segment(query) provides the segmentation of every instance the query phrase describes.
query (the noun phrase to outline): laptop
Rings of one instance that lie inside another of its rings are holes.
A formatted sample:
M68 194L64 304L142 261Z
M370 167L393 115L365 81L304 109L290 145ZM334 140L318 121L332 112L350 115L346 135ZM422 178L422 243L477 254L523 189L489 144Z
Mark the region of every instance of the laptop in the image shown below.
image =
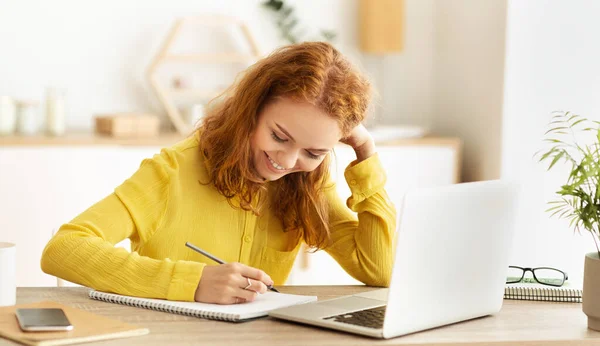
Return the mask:
M441 187L416 189L406 193L399 214L394 265L389 288L380 289L344 297L272 310L268 314L275 318L379 338L391 338L496 313L501 309L516 216L517 185L494 179L490 181L457 184Z

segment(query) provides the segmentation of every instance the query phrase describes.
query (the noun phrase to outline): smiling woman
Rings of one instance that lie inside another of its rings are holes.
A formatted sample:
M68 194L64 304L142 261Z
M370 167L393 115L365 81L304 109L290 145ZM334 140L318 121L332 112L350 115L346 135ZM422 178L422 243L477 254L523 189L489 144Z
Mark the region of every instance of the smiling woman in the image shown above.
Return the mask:
M114 192L62 226L45 248L41 264L45 272L98 290L136 296L224 304L252 301L270 285L285 283L302 243L326 251L352 276L368 285L385 286L389 284L392 261L391 253L395 228L395 210L384 188L386 176L375 150L374 140L362 125L370 99L370 85L337 50L327 43L309 42L281 48L248 69L211 110L197 130L188 138L143 162L136 173L116 188ZM328 170L334 146L341 141L350 145L356 154L356 159L344 172L352 195L345 203L338 195ZM189 241L229 264L217 265L184 246ZM125 238L131 239L132 253L113 246Z
M312 104L305 102L298 102L288 98L276 98L267 104L260 113L257 127L251 138L250 143L253 152L254 166L260 176L266 180L276 180L287 174L297 172L310 172L317 168L326 156L340 140L342 135L337 121Z

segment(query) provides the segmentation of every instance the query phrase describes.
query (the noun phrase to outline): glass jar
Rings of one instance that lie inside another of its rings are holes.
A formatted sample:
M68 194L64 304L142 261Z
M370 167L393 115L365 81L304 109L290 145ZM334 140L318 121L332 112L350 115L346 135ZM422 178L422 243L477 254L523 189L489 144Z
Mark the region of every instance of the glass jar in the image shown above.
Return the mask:
M8 96L0 96L0 135L11 135L14 133L16 125L16 108L14 99Z
M38 102L34 101L18 101L17 126L17 133L24 135L32 135L37 134L39 127Z
M54 136L59 136L65 134L66 124L66 90L59 88L48 88L46 94L46 129L48 134Z

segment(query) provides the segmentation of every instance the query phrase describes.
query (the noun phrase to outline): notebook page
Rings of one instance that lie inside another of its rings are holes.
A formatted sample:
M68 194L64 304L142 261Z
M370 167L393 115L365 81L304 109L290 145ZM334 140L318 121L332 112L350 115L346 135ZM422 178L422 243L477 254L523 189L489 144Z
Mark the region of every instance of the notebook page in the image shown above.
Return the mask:
M255 301L237 304L227 305L211 304L207 303L193 302L170 301L159 299L153 299L126 296L133 300L153 303L197 311L220 313L239 315L240 319L250 318L267 315L268 311L283 307L311 302L317 300L317 296L311 296L287 294L268 291L266 293L260 294L256 297ZM100 293L107 297L111 297L117 299L125 296L102 292Z

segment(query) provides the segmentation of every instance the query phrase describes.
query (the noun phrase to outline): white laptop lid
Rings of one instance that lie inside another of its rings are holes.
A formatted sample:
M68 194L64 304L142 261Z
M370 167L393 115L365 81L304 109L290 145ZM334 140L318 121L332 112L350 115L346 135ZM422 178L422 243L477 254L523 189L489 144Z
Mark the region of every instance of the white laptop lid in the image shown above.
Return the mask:
M397 247L383 331L385 338L397 336L494 313L501 308L515 221L517 185L501 181L486 181L420 189L406 194L403 203L397 237Z

